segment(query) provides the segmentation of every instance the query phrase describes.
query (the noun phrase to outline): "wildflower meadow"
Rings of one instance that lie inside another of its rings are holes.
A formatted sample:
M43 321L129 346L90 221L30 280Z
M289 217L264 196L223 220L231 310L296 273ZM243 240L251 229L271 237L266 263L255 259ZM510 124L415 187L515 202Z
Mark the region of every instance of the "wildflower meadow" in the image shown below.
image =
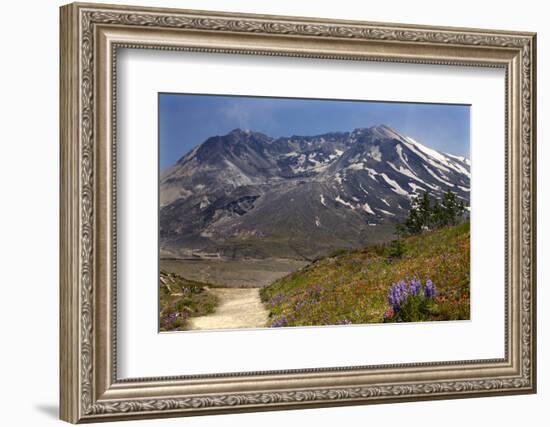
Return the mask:
M403 238L400 242L400 254L396 258L392 244L373 245L360 250L340 251L337 255L321 259L261 290L262 300L270 312L270 327L364 324L368 323L411 322L457 320L468 320L470 316L470 231L469 222L458 225L452 225Z

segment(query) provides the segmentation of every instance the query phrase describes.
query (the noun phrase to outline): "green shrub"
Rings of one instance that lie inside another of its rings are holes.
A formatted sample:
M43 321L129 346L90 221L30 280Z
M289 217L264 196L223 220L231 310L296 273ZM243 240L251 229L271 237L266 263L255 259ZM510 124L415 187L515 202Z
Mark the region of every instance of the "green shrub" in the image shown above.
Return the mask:
M410 296L403 305L400 310L391 321L404 322L418 322L431 320L435 315L439 314L439 309L434 300L424 298L421 294L414 296Z
M339 257L345 255L349 253L349 250L344 248L340 248L333 251L333 252L328 256L332 258Z
M390 244L389 248L389 252L388 254L390 258L391 259L398 258L396 259L402 258L405 253L406 249L405 250L405 245L401 239L396 239L398 240L393 240Z

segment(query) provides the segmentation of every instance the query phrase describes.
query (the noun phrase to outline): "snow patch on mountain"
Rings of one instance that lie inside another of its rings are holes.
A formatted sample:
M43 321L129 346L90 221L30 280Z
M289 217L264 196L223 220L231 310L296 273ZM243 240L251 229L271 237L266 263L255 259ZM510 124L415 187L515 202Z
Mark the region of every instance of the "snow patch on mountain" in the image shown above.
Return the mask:
M446 172L450 172L450 169L448 168L438 160L435 159L443 157L437 151L430 149L417 142L413 139L409 137L405 137L405 141L404 144L412 151L435 168L442 170ZM431 152L435 153L438 157L433 157L425 152L429 150ZM427 150L423 150L423 148Z
M346 169L353 170L363 170L365 165L361 162L357 163L354 163L348 166Z
M458 160L470 166L470 160L467 158L462 156L452 155L454 154L445 153L446 156L451 158L454 159Z
M377 161L381 161L382 159L382 155L379 147L375 145L376 146L372 146L368 152L368 156Z
M409 177L434 190L438 190L439 187L429 184L424 181L420 178L418 176L413 170L409 164L407 155L403 152L403 148L401 144L396 145L396 150L400 159L405 165L408 168L406 169L400 165L398 169L396 166L390 162L388 162L393 169Z
M386 210L379 208L377 208L377 210L385 214L385 215L394 216L395 216L395 214Z
M299 155L300 154L295 151L291 151L291 152L283 154L282 157L287 157L287 158L291 157L295 157Z
M406 154L403 151L402 145L401 144L397 144L399 145L396 145L396 152L397 152L399 157L404 164L410 169L410 167L408 163L408 159Z
M364 211L365 211L370 214L375 215L375 213L371 208L369 204L365 202L362 207Z
M451 169L461 174L468 175L466 176L470 177L470 172L465 168L457 162L452 160L453 157L458 160L464 161L465 159L462 157L445 154L439 152L422 144L410 137L406 137L406 139L413 143L419 150L426 154L429 158L430 163L432 163L431 159L435 159L440 165L432 165L441 169L446 169L447 173Z
M419 178L409 169L407 169L400 165L398 169L393 163L388 161L387 164L395 170L395 171L400 173L410 178L417 180L419 180Z
M425 192L426 190L422 187L412 182L409 182L408 184L412 189L415 193L419 190Z
M356 208L351 203L347 202L344 200L338 195L334 200L341 204L354 210Z
M408 197L409 197L409 193L405 191L402 187L400 187L398 183L390 178L384 173L381 173L382 178L386 181L387 184L389 184L393 191L398 194Z
M446 185L450 187L454 187L454 184L451 183L444 179L440 177L426 165L423 165L424 168L437 180Z
M376 177L377 174L378 176L378 172L372 168L364 167L364 170L368 172L369 177L376 181L378 181Z
M210 201L207 196L204 196L201 200L199 207L200 209L204 209L210 205Z

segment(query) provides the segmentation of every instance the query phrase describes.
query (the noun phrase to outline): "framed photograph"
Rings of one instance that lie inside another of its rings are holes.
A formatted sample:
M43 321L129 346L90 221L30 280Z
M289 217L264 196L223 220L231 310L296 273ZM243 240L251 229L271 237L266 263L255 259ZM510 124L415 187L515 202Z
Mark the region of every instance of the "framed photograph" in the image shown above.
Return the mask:
M529 393L536 392L536 331L535 34L528 33L88 4L73 4L61 7L61 220L60 347L61 418L71 423L298 408Z

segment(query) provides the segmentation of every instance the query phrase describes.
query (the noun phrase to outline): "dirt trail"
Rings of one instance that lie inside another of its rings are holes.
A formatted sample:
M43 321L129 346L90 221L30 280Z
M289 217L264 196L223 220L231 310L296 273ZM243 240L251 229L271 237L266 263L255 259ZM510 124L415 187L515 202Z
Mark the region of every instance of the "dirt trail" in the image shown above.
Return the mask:
M189 329L194 330L215 329L254 328L265 327L268 320L268 313L260 299L259 288L212 288L208 291L218 296L219 300L219 304L214 313L204 316L189 319Z

